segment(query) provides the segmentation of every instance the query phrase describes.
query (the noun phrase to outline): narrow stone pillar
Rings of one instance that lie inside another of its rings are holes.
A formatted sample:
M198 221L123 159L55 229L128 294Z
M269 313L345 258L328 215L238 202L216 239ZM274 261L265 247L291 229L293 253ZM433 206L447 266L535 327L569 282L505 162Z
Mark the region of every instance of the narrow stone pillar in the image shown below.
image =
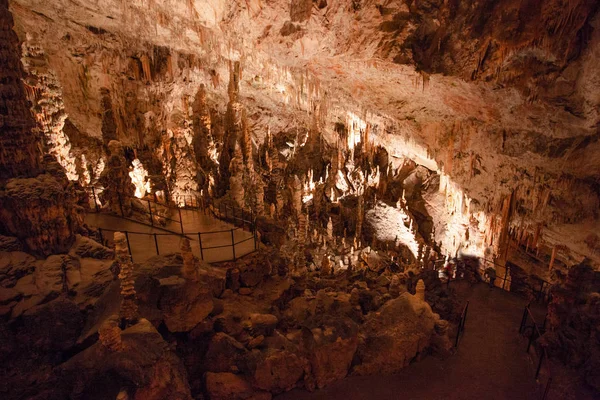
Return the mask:
M193 254L191 250L191 247L189 239L183 237L180 248L183 260L183 265L182 274L186 280L190 280L195 281L198 279L198 275Z
M127 245L126 236L120 232L114 232L115 252L115 257L120 266L120 271L119 275L122 299L120 311L120 317L125 321L128 326L138 321L138 312L136 291L134 286L135 282L133 276L133 265L130 259Z
M416 285L416 292L415 294L417 298L423 301L425 301L425 285L423 280L421 279L419 279Z

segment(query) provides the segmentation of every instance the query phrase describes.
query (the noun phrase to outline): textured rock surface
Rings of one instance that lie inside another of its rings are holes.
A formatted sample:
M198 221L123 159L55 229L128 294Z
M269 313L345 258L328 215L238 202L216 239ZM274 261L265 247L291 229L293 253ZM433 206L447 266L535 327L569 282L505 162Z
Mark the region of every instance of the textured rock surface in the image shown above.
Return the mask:
M30 112L24 88L21 79L25 76L20 59L19 44L18 39L13 30L13 19L8 9L8 0L1 0L0 5L0 54L3 61L0 71L1 82L0 89L0 106L2 111L0 115L0 179L26 176L35 176L40 170L40 161L41 156L38 149L39 138L31 131L36 125Z
M353 373L358 375L381 374L392 374L406 366L424 349L429 345L433 333L436 319L428 304L417 299L405 292L399 297L390 301L383 306L379 312L370 315L360 330L361 341L358 347L357 356L362 362L354 368Z
M42 168L38 133L35 129L35 123L28 104L22 79L24 74L21 62L17 36L12 29L13 25L12 16L8 10L8 1L3 0L0 4L0 41L2 45L0 52L3 61L0 73L0 161L0 233L20 239L26 246L27 250L46 257L53 252L65 252L74 240L73 234L81 222L75 208L73 193L67 189L68 182L61 171L53 172L53 166L47 161L45 167L49 173L40 175Z
M185 370L180 361L170 350L160 335L147 320L141 319L138 323L123 331L121 337L124 351L115 351L104 346L99 342L74 357L60 367L62 373L65 378L73 387L71 394L86 397L94 395L97 384L102 384L103 392L116 396L123 388L135 399L162 399L166 398L183 399L192 399Z
M52 7L29 0L11 3L21 38L31 37L45 54L45 63L60 84L72 152L80 154L85 143L117 139L137 151L137 156L147 168L155 191L167 189L178 196L199 191L225 193L229 185L229 165L234 152L248 162L247 143L252 143L253 165L277 166L283 157L287 163L295 135L307 129L318 132L318 140L306 142L312 150L338 144L338 129L384 147L393 169L381 162L379 174L384 186L410 162L440 177L439 192L435 179L426 179L429 193L423 204L407 190L407 203L420 210L420 219L436 227L433 239L448 253L503 255L508 228L518 229L520 238L539 236L540 251L547 255L555 245L564 246L555 257L570 265L587 256L600 263L596 249L586 246L585 238L597 230L597 178L600 168L597 137L599 70L596 61L600 47L598 4L591 0L528 2L507 1L500 5L491 0L480 1L471 7L458 2L370 2L250 1L238 4L215 0L144 5L133 3L123 7L112 0L96 4L83 0L58 3L69 19ZM263 183L245 169L239 176L232 175L237 201L256 208L254 192L266 183L267 202L281 215L288 195L280 190L290 183L278 178ZM285 137L277 151L257 156L254 150L270 135ZM323 171L307 151L298 165L309 160L317 178ZM266 240L277 243L280 235L264 234ZM338 159L337 168L353 170ZM273 177L282 173L272 167Z

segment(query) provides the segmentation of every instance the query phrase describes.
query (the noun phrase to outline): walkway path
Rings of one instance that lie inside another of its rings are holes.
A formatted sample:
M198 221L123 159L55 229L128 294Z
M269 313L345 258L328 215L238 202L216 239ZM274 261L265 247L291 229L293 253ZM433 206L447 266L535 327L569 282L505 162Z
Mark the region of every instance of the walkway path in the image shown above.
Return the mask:
M215 262L233 260L232 235L231 229L233 229L233 239L236 243L235 248L236 258L254 251L254 242L252 233L241 229L196 210L181 210L184 231L191 242L192 252L198 257L208 262ZM129 239L134 262L142 262L157 254L157 245L159 254L166 254L180 251L181 235L175 234L130 220L104 213L89 213L84 220L88 225L102 229L104 238L112 241L112 231L120 231L139 232L139 234L129 233ZM180 232L180 226L178 222L170 222L167 228L171 231ZM203 249L201 258L198 232L202 232L201 236ZM206 247L225 246L220 248L206 249ZM153 235L156 234L156 243ZM215 233L208 232L223 231Z
M428 357L407 367L395 376L350 377L313 393L297 390L278 396L275 400L329 400L446 399L464 400L483 399L528 399L537 400L542 396L534 380L535 369L525 351L526 343L517 333L526 301L514 295L497 288L491 289L486 284L478 284L471 287L463 282L456 282L459 291L464 299L470 301L465 331L456 354L444 360Z

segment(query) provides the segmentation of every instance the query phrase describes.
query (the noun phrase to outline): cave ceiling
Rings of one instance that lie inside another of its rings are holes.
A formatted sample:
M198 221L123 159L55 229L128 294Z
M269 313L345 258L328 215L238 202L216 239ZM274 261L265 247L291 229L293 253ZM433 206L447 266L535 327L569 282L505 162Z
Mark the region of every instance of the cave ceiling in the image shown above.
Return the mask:
M512 0L446 1L292 0L201 1L197 0L137 0L124 2L112 0L12 0L11 5L18 33L22 41L34 41L44 48L49 65L60 78L68 118L81 132L98 137L102 124L101 86L131 97L132 78L128 72L128 60L147 57L156 61L163 51L175 56L167 67L169 79L148 78L143 94L138 87L135 95L147 102L163 102L156 118L177 118L183 96L192 99L202 83L215 107L225 107L232 62L239 61L243 69L240 94L252 120L252 132L258 142L267 133L316 124L334 141L336 123L348 123L350 116L356 116L370 125L374 142L384 145L399 160L406 156L430 169L446 172L476 203L494 206L526 180L536 183L536 177L565 175L588 184L597 194L600 186L600 62L600 21L597 0ZM136 128L124 122L127 137L137 137Z

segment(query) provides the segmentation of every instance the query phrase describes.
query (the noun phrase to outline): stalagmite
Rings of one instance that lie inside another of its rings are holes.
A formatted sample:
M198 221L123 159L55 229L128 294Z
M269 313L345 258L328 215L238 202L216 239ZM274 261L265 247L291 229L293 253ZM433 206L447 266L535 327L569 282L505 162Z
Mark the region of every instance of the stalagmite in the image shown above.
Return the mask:
M115 314L104 321L101 325L98 330L99 340L102 345L111 351L118 352L123 350L124 348L122 343L121 332L119 325L118 317Z
M329 217L327 225L327 238L329 242L333 242L333 225L331 217Z
M131 215L132 209L131 202L135 192L135 188L129 175L129 168L125 159L123 146L119 141L113 140L108 143L110 154L108 163L101 176L99 181L104 187L101 197L104 201L108 202L110 209L115 214L127 216Z
M120 280L121 293L122 299L120 311L120 318L125 321L126 325L130 325L136 322L138 318L138 312L136 292L134 286L135 282L133 276L133 266L129 254L127 240L125 234L118 232L114 232L115 254L115 258L120 267L120 272L118 276Z
M186 280L196 281L198 278L198 271L196 267L195 260L191 248L189 239L184 237L181 241L181 252L183 260L182 274Z
M330 276L332 272L331 263L329 256L325 255L322 260L320 272L321 276Z

